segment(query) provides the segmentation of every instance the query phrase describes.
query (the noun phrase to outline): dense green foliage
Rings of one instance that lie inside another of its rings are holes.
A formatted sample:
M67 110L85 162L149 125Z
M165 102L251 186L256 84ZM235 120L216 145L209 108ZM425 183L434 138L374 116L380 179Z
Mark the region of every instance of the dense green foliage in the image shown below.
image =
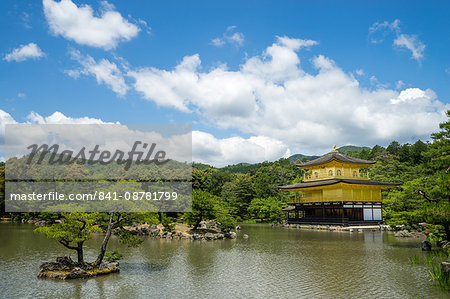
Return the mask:
M91 238L91 232L100 231L100 228L95 223L97 213L79 213L75 212L73 213L67 213L62 215L63 219L60 223L55 223L50 226L46 226L38 227L35 232L44 234L49 238L56 239L61 244L67 248L77 251L78 260L79 264L84 262L83 249L83 245L85 241Z
M289 195L287 192L280 192L277 187L301 180L303 176L303 170L299 170L287 159L281 159L275 162L265 162L258 164L256 168L246 173L231 173L227 168L221 169L205 168L201 169L193 168L193 188L203 192L193 194L193 209L197 210L197 195L205 196L211 200L218 203L222 210L228 211L228 216L233 216L236 220L241 221L252 219L257 219L261 221L270 221L281 220L282 216L282 209Z
M436 241L450 240L450 159L450 120L440 125L440 131L431 135L432 142L426 144L420 140L413 144L405 144L401 145L395 141L386 148L376 145L369 151L365 150L353 156L365 159L372 159L378 162L367 170L371 179L383 181L404 183L401 187L393 189L389 192L384 192L386 198L383 202L384 208L384 216L386 223L395 226L400 225L412 229L417 228L419 223L423 222L428 223L428 231L430 238ZM450 118L450 110L447 114Z

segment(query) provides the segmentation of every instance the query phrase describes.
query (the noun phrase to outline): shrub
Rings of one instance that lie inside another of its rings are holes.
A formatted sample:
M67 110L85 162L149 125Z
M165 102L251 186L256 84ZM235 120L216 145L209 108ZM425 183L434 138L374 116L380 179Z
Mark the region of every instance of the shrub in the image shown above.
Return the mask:
M123 255L117 251L112 251L114 252L109 252L105 253L104 260L108 262L116 262L122 259L123 257Z

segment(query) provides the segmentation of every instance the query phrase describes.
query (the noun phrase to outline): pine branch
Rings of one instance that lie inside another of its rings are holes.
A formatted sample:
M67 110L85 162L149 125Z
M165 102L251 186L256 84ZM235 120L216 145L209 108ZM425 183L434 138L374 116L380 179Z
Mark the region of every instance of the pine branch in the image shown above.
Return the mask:
M70 246L68 241L63 239L59 239L61 240L58 240L60 244L61 244L67 248L69 249L76 250L79 248L72 246Z
M419 189L417 189L416 188L415 193L420 195L426 199L427 201L432 202L438 202L438 200L437 200L426 195L426 194L423 190Z

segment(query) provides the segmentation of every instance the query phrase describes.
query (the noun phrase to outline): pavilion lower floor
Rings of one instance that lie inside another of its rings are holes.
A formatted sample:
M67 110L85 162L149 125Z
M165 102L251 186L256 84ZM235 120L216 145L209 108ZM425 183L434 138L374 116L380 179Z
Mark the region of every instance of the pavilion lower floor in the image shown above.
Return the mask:
M336 225L371 225L380 224L383 222L382 215L382 206L381 202L320 202L316 203L298 203L292 204L287 208L283 210L286 212L286 217L289 224L313 224Z

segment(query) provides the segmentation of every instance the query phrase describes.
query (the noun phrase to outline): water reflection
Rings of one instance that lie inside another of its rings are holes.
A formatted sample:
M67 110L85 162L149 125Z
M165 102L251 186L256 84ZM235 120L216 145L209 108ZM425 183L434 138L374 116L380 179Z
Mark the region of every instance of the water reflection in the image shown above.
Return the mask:
M214 298L232 297L261 298L274 297L301 298L322 297L351 298L374 297L399 298L419 297L436 298L444 297L448 294L440 290L427 279L427 269L420 265L413 266L408 260L409 256L421 254L419 239L397 239L391 234L376 232L353 233L274 228L262 225L244 225L236 240L220 240L207 242L183 240L147 239L137 248L125 248L112 238L107 250L117 250L124 254L120 273L86 280L64 281L37 280L38 265L43 261L52 260L69 252L54 241L32 232L33 225L22 225L0 224L0 277L2 293L0 297L19 298L49 297L56 298L136 298L149 297L176 298L183 297ZM98 235L86 243L87 260L92 260L96 255L103 236ZM249 235L249 239L241 238L244 233Z

